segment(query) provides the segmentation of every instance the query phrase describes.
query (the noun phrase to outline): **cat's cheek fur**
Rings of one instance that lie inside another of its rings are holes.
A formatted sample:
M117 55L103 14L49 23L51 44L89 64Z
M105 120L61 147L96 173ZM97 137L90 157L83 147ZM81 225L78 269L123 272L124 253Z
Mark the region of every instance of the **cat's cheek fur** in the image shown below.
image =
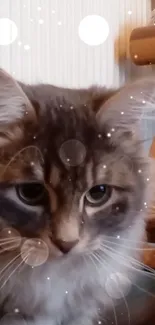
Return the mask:
M6 150L1 152L1 166L2 170L0 182L10 182L14 185L17 180L31 180L34 175L33 169L35 165L35 178L42 174L41 180L53 186L57 184L57 188L59 207L55 202L53 211L51 207L54 200L48 188L48 196L50 200L48 216L51 221L49 229L56 237L51 240L60 239L57 230L57 220L65 222L67 217L72 215L74 211L78 211L76 200L72 201L72 193L83 195L94 184L112 184L122 188L121 205L123 198L123 189L131 188L134 199L129 210L134 212L128 214L127 206L122 204L122 213L125 221L128 217L128 228L121 223L120 232L117 233L118 219L111 220L111 230L120 237L120 245L112 245L115 250L115 254L109 253L105 262L99 259L83 258L82 254L67 254L61 259L49 260L41 266L32 268L26 265L17 272L13 266L11 272L6 266L13 258L13 252L11 252L11 259L7 259L5 254L1 254L0 263L0 305L2 313L12 313L16 307L26 320L26 325L92 325L95 318L95 324L99 321L98 308L102 305L103 317L109 308L112 312L115 304L115 298L110 296L107 284L110 274L119 274L123 275L122 288L119 280L120 293L123 289L124 279L126 277L132 285L140 275L136 269L138 262L132 263L132 258L141 259L141 242L144 238L144 219L143 212L137 213L147 201L145 197L146 179L140 142L131 132L136 124L139 116L139 108L134 112L134 104L131 108L128 104L129 90L127 86L124 95L119 94L112 102L102 105L107 97L104 92L100 94L95 90L67 90L47 85L30 86L19 84L0 70L0 147ZM81 142L87 150L86 158L82 165L71 168L64 163L60 156L60 147L69 139L75 139ZM10 226L14 225L13 214L17 217L17 204L13 205L14 199L12 203ZM51 169L58 168L59 173L55 180L51 183ZM97 179L97 173L98 165L102 163L103 167L101 178ZM104 224L100 236L109 235L109 231ZM33 216L24 209L26 221L30 218L35 223ZM34 146L38 147L43 159L34 154ZM115 132L111 139L106 135L113 127ZM10 216L5 208L5 216L1 213L5 220ZM103 245L97 249L99 255L104 246ZM22 210L19 214L19 222L23 216ZM33 322L27 320L28 316L34 318ZM36 238L36 233L32 231L32 238ZM3 282L9 275L9 279L3 286ZM10 325L24 325L18 322ZM128 99L125 104L122 96ZM121 159L122 155L130 159ZM26 154L28 148L33 149ZM97 227L99 220L95 218ZM95 115L92 110L99 113ZM75 217L79 218L80 212ZM132 161L132 169L129 161ZM36 223L33 228L37 229ZM9 207L9 200L6 205ZM17 151L20 155L18 159Z
M136 219L134 224L127 230L122 232L122 237L125 238L120 250L116 247L118 254L116 258L118 262L110 260L109 267L105 267L104 263L100 263L94 267L90 259L87 266L82 258L77 262L76 267L72 268L78 256L70 257L63 262L55 263L45 263L43 266L32 269L29 267L22 272L17 276L15 274L2 290L2 295L0 298L1 304L5 298L9 298L5 306L5 311L9 312L18 307L23 316L27 310L27 316L34 316L35 320L29 325L60 325L62 321L64 325L92 325L94 318L98 318L98 306L103 305L103 315L105 310L111 306L111 298L107 293L106 283L110 274L119 273L128 278L134 284L139 273L134 272L129 258L138 258L139 252L135 249L143 239L144 233L144 221L141 214ZM127 255L127 261L121 261L119 254L125 258ZM44 315L46 315L44 321L43 320ZM5 266L2 264L1 269ZM130 250L126 248L130 246ZM132 275L130 273L132 267ZM50 320L48 323L48 316ZM122 290L120 286L120 291ZM113 303L115 302L114 298Z

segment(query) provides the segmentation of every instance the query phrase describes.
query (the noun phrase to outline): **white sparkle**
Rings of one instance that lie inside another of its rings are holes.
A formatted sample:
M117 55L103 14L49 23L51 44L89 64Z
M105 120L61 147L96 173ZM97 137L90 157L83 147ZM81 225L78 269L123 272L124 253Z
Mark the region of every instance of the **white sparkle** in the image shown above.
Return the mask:
M130 99L133 99L133 96L130 96Z
M145 207L147 204L147 202L144 202Z
M143 209L141 209L140 212L143 212Z
M75 108L72 106L70 106L71 111L73 109Z
M47 277L47 280L50 280L50 277Z
M28 112L26 110L25 114L28 115Z
M98 138L101 138L103 136L100 134L98 134Z
M61 20L60 22L59 20L58 25L61 26L62 24Z
M66 294L68 294L68 291L65 291Z
M115 132L115 128L112 128L111 131L114 132Z
M43 19L39 19L39 24L43 24L44 22L44 20Z
M103 167L105 170L107 166L105 165L103 165Z
M147 178L147 182L148 181L151 179Z
M10 231L9 229L8 234L11 234L11 230Z
M60 105L59 105L61 109L62 107L61 103Z
M34 162L31 162L30 165L33 166L34 166Z
M130 9L128 12L128 15L132 15L132 11Z
M122 110L121 115L124 115L124 112Z
M119 236L118 234L117 239L120 239L120 235Z
M22 44L22 42L20 41L18 41L18 45L21 46Z
M137 53L136 55L135 53L134 58L137 59L138 57Z
M143 92L140 93L143 94Z
M13 71L13 75L15 75L15 71Z
M28 51L29 49L30 51L30 45L26 44L25 46L24 44L24 49Z
M24 8L26 8L26 5L23 5Z
M117 205L116 210L119 211L119 207Z
M55 10L52 10L52 14L55 14Z
M147 102L144 100L141 102L144 104Z
M102 324L102 322L100 321L98 321L98 324Z
M138 173L141 173L143 171L140 169L139 168Z
M17 308L15 308L14 311L15 313L19 313L19 309Z
M71 159L67 158L67 162L71 161L69 160Z
M36 139L36 136L33 136L33 139Z
M111 137L111 133L107 133L107 137Z
M41 7L40 6L36 9L39 11L41 11Z

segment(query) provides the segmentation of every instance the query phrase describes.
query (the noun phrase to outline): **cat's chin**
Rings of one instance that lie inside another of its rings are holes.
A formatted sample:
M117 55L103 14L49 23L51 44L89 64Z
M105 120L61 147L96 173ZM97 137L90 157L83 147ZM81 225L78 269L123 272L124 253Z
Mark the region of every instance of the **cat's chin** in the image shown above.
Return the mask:
M74 309L76 316L80 310L81 315L85 315L85 309L90 318L97 314L98 304L104 305L105 312L108 308L113 308L111 301L117 302L122 293L125 297L131 289L132 284L136 282L139 275L138 269L140 265L137 268L138 262L132 262L141 259L141 250L144 238L144 222L142 217L138 216L136 222L126 231L122 231L114 247L115 251L111 250L107 256L103 258L100 254L101 252L99 245L100 241L96 241L95 252L91 251L87 254L82 253L82 246L68 254L54 257L49 254L48 259L39 265L30 265L24 264L23 268L16 269L17 265L5 274L3 284L8 277L8 281L2 287L0 291L0 305L5 301L5 311L10 312L16 308L20 310L21 314L29 316L41 315L45 315L57 320L58 325L66 315L71 314ZM9 263L9 257L0 263L0 274L2 277L6 263Z

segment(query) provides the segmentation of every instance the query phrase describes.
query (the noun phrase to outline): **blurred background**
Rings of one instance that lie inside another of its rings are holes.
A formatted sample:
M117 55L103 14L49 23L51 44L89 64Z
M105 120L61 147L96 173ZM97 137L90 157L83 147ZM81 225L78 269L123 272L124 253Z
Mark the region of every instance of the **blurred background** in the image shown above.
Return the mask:
M130 60L128 50L128 43L130 34L133 28L147 24L151 15L151 9L153 5L150 0L0 0L0 65L13 75L18 79L29 82L40 82L42 81L58 85L74 87L82 86L87 86L95 83L110 86L118 86L125 83L129 79L136 76L144 75L150 72L151 67L135 67Z

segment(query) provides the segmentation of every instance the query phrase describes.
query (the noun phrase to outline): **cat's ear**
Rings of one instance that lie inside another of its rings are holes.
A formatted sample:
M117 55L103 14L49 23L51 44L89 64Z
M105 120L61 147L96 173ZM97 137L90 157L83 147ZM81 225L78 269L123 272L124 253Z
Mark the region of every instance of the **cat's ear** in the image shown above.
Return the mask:
M18 129L18 134L19 136L19 131L25 123L37 120L36 117L35 111L32 105L23 91L19 85L8 73L1 69L0 70L0 145L7 143L12 136L16 137L16 129Z
M27 120L35 117L35 112L30 102L21 88L17 82L7 73L4 70L0 69L0 127L6 125L14 124L22 119L26 118Z
M127 85L100 106L100 108L96 115L97 119L100 123L106 123L111 128L118 128L133 129L137 128L137 124L142 122L142 120L153 119L155 118L155 78L151 77L147 78L141 79Z

